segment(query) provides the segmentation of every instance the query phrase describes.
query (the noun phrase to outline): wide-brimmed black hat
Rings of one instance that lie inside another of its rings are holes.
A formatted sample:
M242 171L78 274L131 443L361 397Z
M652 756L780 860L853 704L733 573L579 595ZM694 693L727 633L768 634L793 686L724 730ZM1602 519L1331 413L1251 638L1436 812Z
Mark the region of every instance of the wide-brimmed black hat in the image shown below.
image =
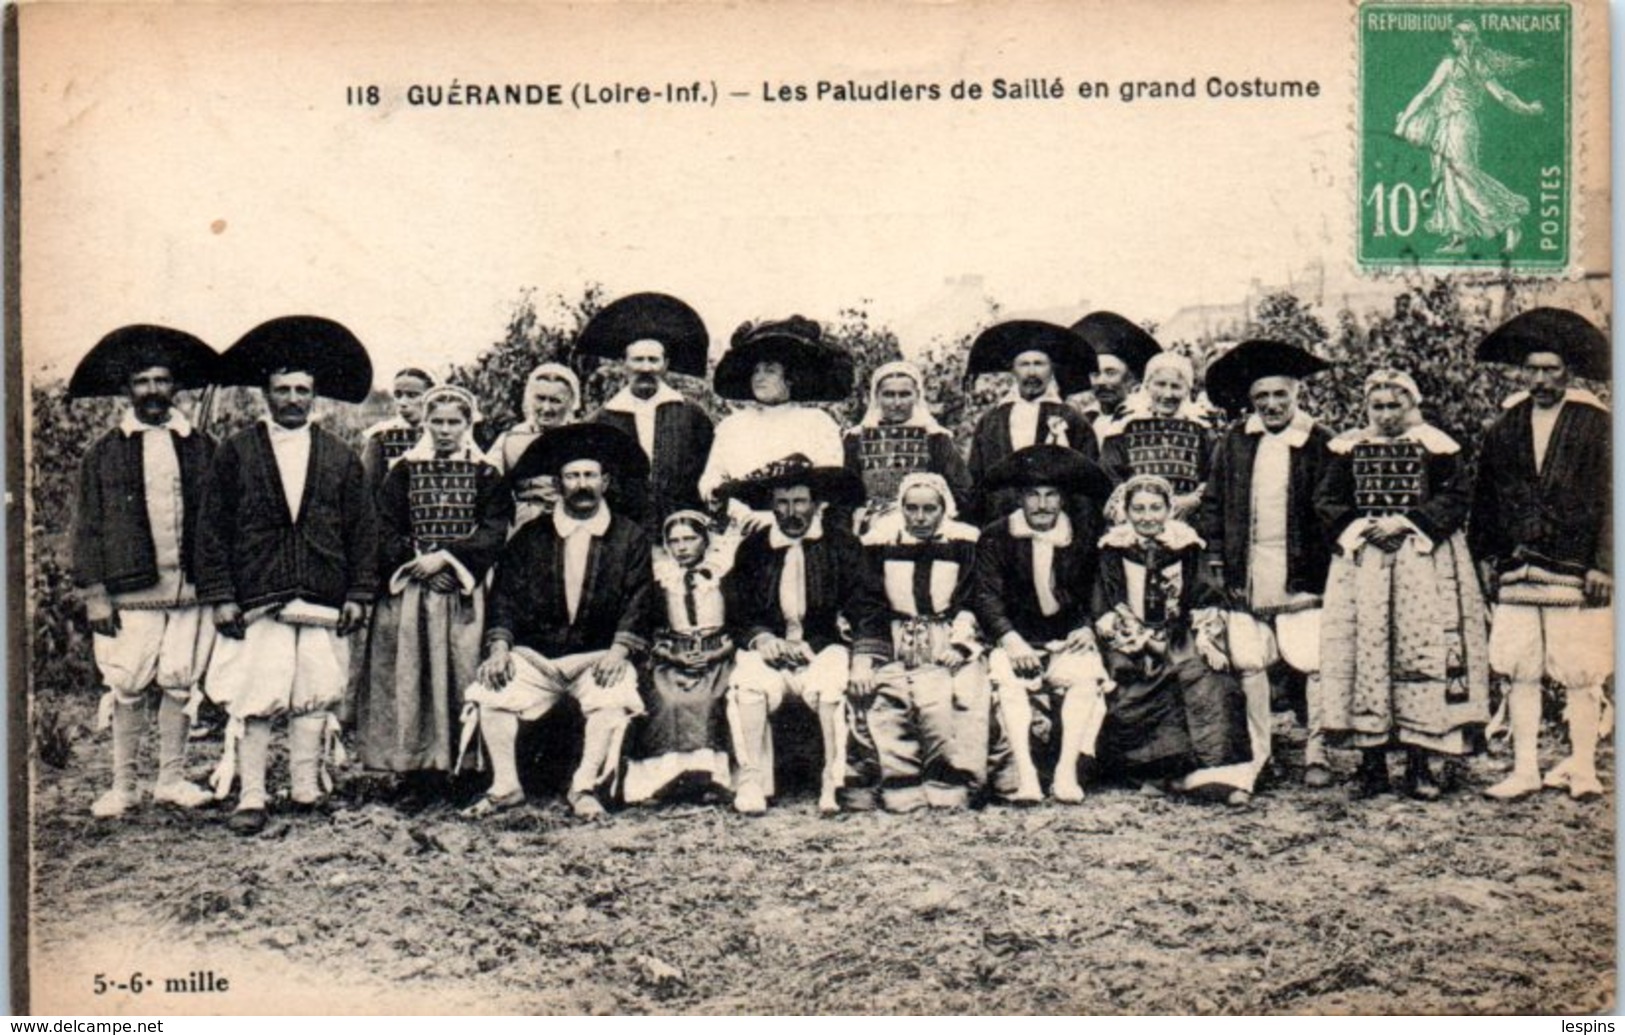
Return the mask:
M1155 338L1136 323L1118 314L1108 311L1096 311L1087 315L1072 325L1071 330L1086 342L1097 356L1111 355L1124 363L1136 379L1143 378L1146 364L1163 349Z
M1250 407L1250 389L1257 380L1267 377L1285 377L1300 379L1327 369L1329 364L1301 348L1281 341L1255 339L1240 343L1212 362L1205 372L1206 391L1211 402L1236 414Z
M627 346L640 341L651 340L663 344L671 372L698 377L706 376L709 344L708 332L698 313L683 301L666 294L648 292L630 295L614 301L592 317L580 335L578 346L581 351L603 359L622 360Z
M1102 502L1108 498L1113 488L1112 480L1101 466L1074 449L1053 444L1039 444L1016 451L995 464L986 474L983 484L984 491L991 492L1007 489L1021 490L1041 486L1051 486L1063 492L1080 494Z
M1035 351L1043 353L1052 361L1056 380L1062 395L1071 395L1089 388L1089 376L1099 368L1094 352L1085 340L1068 328L1037 320L1014 320L997 324L981 332L973 343L967 364L967 378L989 373L1009 373L1015 359L1024 352Z
M219 355L199 338L179 330L156 325L138 324L119 328L104 336L77 365L69 383L68 393L73 399L124 395L130 375L158 365L167 368L179 390L200 388L215 381Z
M1514 317L1481 340L1475 354L1479 360L1519 365L1533 352L1549 352L1561 356L1574 377L1606 381L1611 375L1611 348L1606 335L1586 318L1570 310L1542 306Z
M716 394L724 399L752 401L751 378L758 363L766 361L783 363L793 402L831 402L847 400L852 393L854 376L852 360L845 350L832 343L824 341L818 324L801 316L793 316L786 320L743 325L734 333L729 350L722 358L715 373L713 388Z
M858 505L866 495L861 480L843 467L814 465L806 455L797 453L769 463L741 478L724 483L717 490L718 496L736 498L755 510L765 510L770 508L773 489L807 486L815 500L842 505Z
M356 404L365 401L372 388L372 364L365 348L352 332L334 320L313 316L285 316L266 321L246 333L220 357L221 384L264 388L270 374L281 369L301 370L312 374L316 394L329 398Z
M539 476L557 477L564 466L579 460L597 460L612 479L641 480L648 478L649 469L648 460L636 439L608 425L597 423L576 423L545 430L525 449L508 473L509 479L515 483Z

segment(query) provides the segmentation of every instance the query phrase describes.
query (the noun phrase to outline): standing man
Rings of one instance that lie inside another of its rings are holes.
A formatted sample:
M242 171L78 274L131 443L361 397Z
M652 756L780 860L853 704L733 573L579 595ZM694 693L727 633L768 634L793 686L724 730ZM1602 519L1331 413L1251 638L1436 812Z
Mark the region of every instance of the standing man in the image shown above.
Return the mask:
M92 444L81 465L73 531L73 568L92 632L95 662L105 688L98 711L101 722L112 726L114 785L91 805L95 817L116 818L138 803L137 760L145 723L144 698L150 687L159 689L159 769L154 801L194 809L213 797L185 778L185 751L190 723L188 709L213 645L213 626L197 599L193 556L198 510L215 443L173 405L176 391L201 387L213 380L217 355L207 345L183 331L137 324L111 332L82 360L69 383L70 398L124 395L131 405L117 425Z
M296 808L313 809L322 803L326 778L322 757L337 740L338 722L332 711L346 690L351 634L364 626L376 585L377 523L361 462L346 444L310 421L317 395L353 403L363 402L371 389L372 367L363 345L343 326L317 316L275 318L251 330L221 357L222 383L262 387L269 417L227 439L216 454L202 501L197 554L199 600L213 606L213 620L219 637L207 677L208 692L230 715L226 754L217 773L216 794L225 795L236 770L241 776L241 794L228 827L241 835L257 834L266 825L266 769L273 717L288 715L291 797Z
M591 355L623 361L627 375L626 385L606 402L594 419L615 428L638 442L650 464L649 490L645 516L646 528L658 529L665 517L679 510L699 507L699 480L712 446L715 430L708 414L667 382L667 372L703 379L707 373L708 335L702 320L692 308L668 294L642 293L616 300L591 319L582 333L578 347Z
M1072 332L1086 342L1095 353L1098 368L1090 377L1091 401L1083 407L1084 416L1090 420L1097 442L1103 446L1113 425L1122 418L1125 404L1143 380L1147 363L1163 350L1157 340L1137 324L1113 312L1096 310L1071 326Z
M1200 533L1209 546L1208 568L1229 599L1228 639L1231 658L1247 700L1248 725L1255 775L1263 770L1271 754L1271 705L1268 669L1279 660L1306 676L1308 741L1305 750L1305 785L1320 788L1330 784L1319 705L1320 609L1330 563L1330 544L1314 508L1314 492L1329 458L1330 432L1299 408L1300 379L1325 369L1326 364L1302 349L1280 342L1256 340L1241 343L1209 365L1206 380L1211 400L1230 412L1253 411L1222 435L1216 445L1199 519Z
M527 448L509 475L517 480L547 475L558 479L560 498L554 510L516 531L499 558L487 613L486 652L476 683L465 692L465 745L476 726L489 752L494 773L487 795L464 813L477 818L520 805L525 799L518 775L515 747L520 722L539 719L567 696L576 700L586 720L583 753L567 794L574 815L591 819L605 814L600 795L609 789L619 767L622 740L632 718L643 713L632 656L648 649L654 595L650 545L637 523L610 510L605 497L612 479L646 479L648 466L636 441L605 425L589 423L556 428Z
M1098 502L1110 493L1110 481L1097 464L1073 451L1053 444L1020 449L988 472L988 490L1016 492L1020 507L982 530L975 557L974 611L990 644L989 678L1012 756L1016 787L998 787L1011 802L1029 804L1043 798L1031 745L1034 699L1059 722L1059 758L1051 790L1058 801L1076 803L1083 798L1078 762L1086 744L1092 746L1106 715L1105 693L1111 685L1095 642L1091 604L1100 532L1097 502L1069 513L1065 501L1082 495Z
M1097 441L1084 416L1063 399L1085 389L1098 366L1090 346L1068 329L1039 321L1021 320L1000 323L982 332L973 343L967 365L967 379L988 373L1010 373L1016 378L1013 390L1002 402L985 412L976 425L970 446L968 468L978 493L977 515L984 523L1004 516L1015 505L1009 497L997 499L983 486L991 469L1013 453L1034 445L1056 445L1073 449L1094 462L1099 456Z
M743 539L724 584L727 615L739 647L728 696L728 711L739 771L734 806L742 814L761 814L773 792L773 746L769 718L789 693L802 699L819 716L823 761L819 810L827 815L840 809L835 792L844 784L847 736L846 693L865 701L872 695L874 662L886 654L883 623L876 629L877 609L863 607L864 560L861 546L842 522L826 519L826 507L850 506L862 500L861 484L839 466L816 466L804 455L792 454L730 484L725 490L753 511L771 511L773 523ZM842 640L839 624L845 618L856 640L851 650Z
M1604 703L1603 684L1612 674L1612 570L1610 414L1593 394L1569 384L1574 376L1606 382L1610 376L1610 349L1606 336L1582 316L1566 310L1539 308L1514 318L1483 340L1476 353L1480 360L1519 365L1527 389L1511 397L1483 441L1470 518L1469 541L1495 604L1489 646L1490 668L1510 678L1508 705L1514 752L1513 773L1484 792L1493 799L1512 800L1532 794L1543 786L1537 756L1543 677L1563 687L1571 755L1546 774L1544 786L1567 789L1576 800L1598 796L1603 792L1595 771L1595 751Z
M808 403L846 401L853 388L853 371L850 356L839 346L823 341L819 324L797 315L784 320L742 325L733 336L730 349L719 362L714 379L714 390L723 400L753 402L755 406L738 409L718 424L714 444L699 482L700 493L708 503L716 499L722 485L745 477L791 452L799 453L818 466L840 466L845 458L841 430L831 415ZM736 497L729 506L735 520L743 518L747 512Z

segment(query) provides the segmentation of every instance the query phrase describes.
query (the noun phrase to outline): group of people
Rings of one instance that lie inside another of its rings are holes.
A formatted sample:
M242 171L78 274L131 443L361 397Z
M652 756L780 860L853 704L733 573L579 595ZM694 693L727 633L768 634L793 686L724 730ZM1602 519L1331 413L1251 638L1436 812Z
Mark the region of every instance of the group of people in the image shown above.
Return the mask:
M148 691L160 692L157 801L192 808L239 791L229 827L249 835L265 827L272 720L286 717L292 807L323 809L347 731L364 767L397 774L403 796L446 796L451 774L490 769L490 784L464 812L480 818L524 803L520 731L570 698L585 722L566 799L576 815L680 795L726 795L740 813L763 813L775 793L775 745L795 730L774 716L793 697L814 717L819 810L958 808L982 800L1078 802L1102 779L1246 805L1272 758L1271 674L1297 673L1306 697L1305 784L1332 784L1328 745L1360 749L1356 795L1390 791L1389 749L1404 749L1403 790L1423 800L1440 796L1440 760L1468 752L1489 716L1490 672L1505 676L1514 770L1484 793L1508 800L1556 786L1579 798L1602 793L1594 765L1612 667L1609 414L1572 380L1609 378L1607 338L1576 313L1540 308L1513 318L1480 343L1478 358L1519 367L1526 383L1485 436L1471 483L1462 446L1422 417L1423 393L1405 371L1379 369L1364 380L1365 425L1334 435L1300 406L1300 385L1325 363L1285 342L1243 341L1207 365L1200 395L1192 363L1115 313L1092 313L1070 328L1022 319L993 325L974 340L966 375L1012 374L1011 393L979 418L966 458L929 410L922 371L899 361L873 371L864 419L845 431L819 405L852 394L852 359L804 317L743 325L712 372L701 318L670 295L638 294L610 304L583 329L577 351L624 364L625 386L585 421L578 374L559 363L539 365L522 387L523 420L481 448L479 400L415 367L395 374L396 416L368 430L360 454L310 420L316 396L360 403L372 387L371 360L348 329L318 317L282 317L257 327L220 355L184 332L141 324L111 333L79 364L72 394L127 396L131 407L83 459L73 545L113 742L112 786L91 810L115 818L139 803L138 758ZM262 388L267 417L217 445L174 404L177 391L212 384ZM230 717L209 790L186 779L187 730L203 693ZM1564 688L1570 756L1542 776L1537 752L1543 679ZM705 379L735 410L718 422L668 382L669 373Z

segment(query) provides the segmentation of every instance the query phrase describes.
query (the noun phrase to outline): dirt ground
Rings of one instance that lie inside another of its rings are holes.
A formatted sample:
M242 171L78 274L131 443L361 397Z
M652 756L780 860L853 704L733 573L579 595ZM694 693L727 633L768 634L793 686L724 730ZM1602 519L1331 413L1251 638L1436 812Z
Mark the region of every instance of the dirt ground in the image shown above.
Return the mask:
M1079 806L995 807L960 814L817 816L812 796L793 796L757 820L698 804L619 812L603 823L576 822L556 796L479 823L439 806L409 817L374 799L360 773L343 774L351 807L328 818L276 814L264 835L247 841L225 830L223 809L190 816L147 806L120 823L91 819L87 805L107 783L108 747L82 730L66 769L35 764L34 1013L113 1012L966 1013L970 1014L1595 1013L1613 1008L1615 981L1614 799L1578 804L1555 792L1506 806L1476 795L1507 766L1505 758L1473 759L1456 793L1430 806L1391 796L1354 803L1345 785L1310 793L1289 779L1241 811L1109 788ZM225 993L166 991L163 980L209 971L231 984ZM194 746L194 777L205 777L219 743ZM93 988L96 975L143 991ZM1612 752L1604 749L1604 783L1612 783Z

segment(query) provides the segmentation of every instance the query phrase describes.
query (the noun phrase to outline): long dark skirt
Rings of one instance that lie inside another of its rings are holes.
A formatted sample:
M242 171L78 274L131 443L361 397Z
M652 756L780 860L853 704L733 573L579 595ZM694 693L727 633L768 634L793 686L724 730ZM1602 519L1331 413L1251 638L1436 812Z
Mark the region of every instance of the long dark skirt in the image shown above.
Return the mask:
M1234 677L1213 671L1194 653L1176 651L1170 659L1157 659L1148 669L1143 660L1108 651L1106 662L1119 687L1106 698L1109 712L1098 743L1097 759L1105 769L1136 777L1170 777L1251 760L1244 695Z

